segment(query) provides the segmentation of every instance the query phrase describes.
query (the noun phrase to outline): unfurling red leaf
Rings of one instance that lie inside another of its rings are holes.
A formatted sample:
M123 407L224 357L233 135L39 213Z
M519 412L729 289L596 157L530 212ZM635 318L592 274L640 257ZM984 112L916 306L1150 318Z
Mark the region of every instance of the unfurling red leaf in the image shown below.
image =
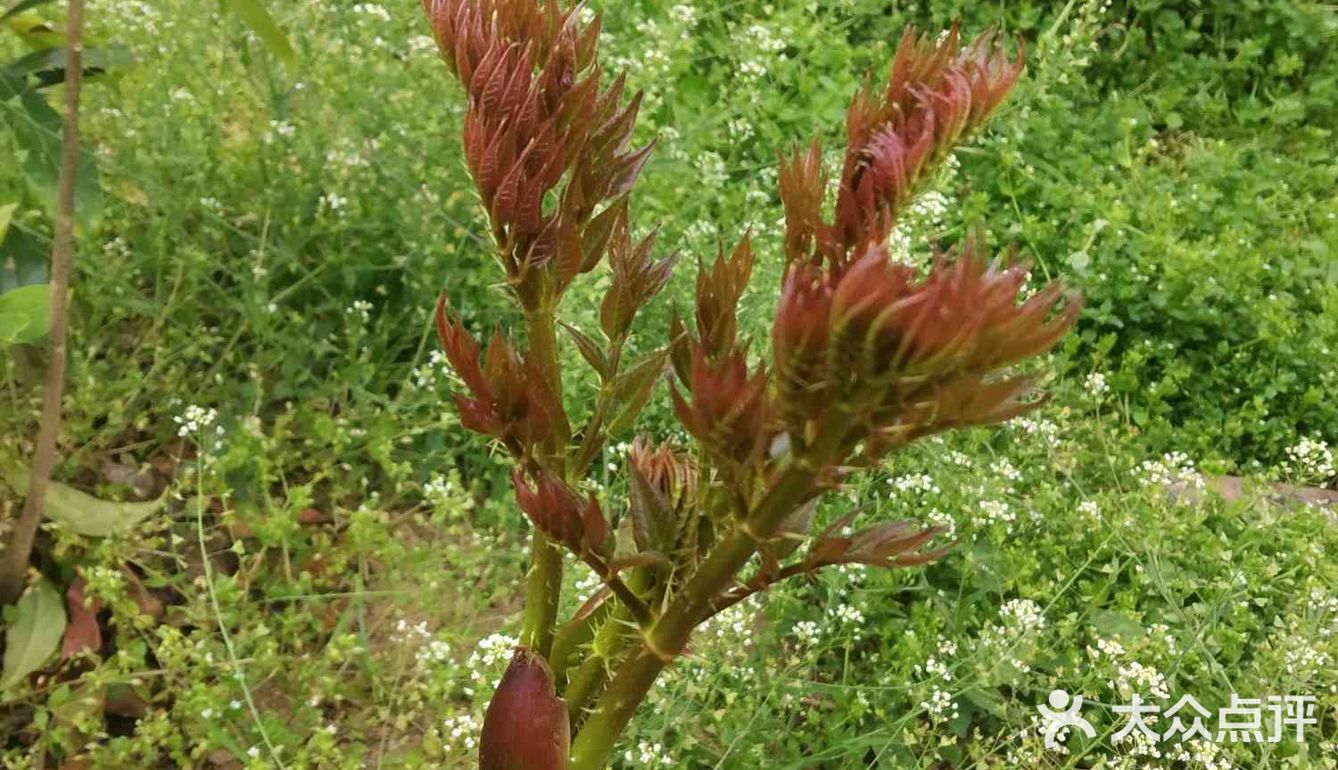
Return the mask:
M776 559L781 560L794 553L799 547L807 536L816 513L819 499L815 498L798 506L782 523L779 530L779 536L769 544L771 555Z
M662 491L653 486L634 463L629 463L629 503L631 520L638 551L652 551L667 553L673 550L677 533L677 517L673 507Z
M518 467L513 470L512 478L518 504L539 531L577 553L602 551L608 539L608 527L597 502L593 497L582 499L564 483L551 473L541 468L530 473L536 483L532 488L526 480L525 470Z

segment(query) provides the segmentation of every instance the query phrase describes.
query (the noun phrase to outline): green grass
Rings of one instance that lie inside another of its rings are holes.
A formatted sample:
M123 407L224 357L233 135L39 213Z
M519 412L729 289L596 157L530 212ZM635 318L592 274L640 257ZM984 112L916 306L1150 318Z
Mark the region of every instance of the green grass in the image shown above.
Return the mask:
M963 149L904 228L912 260L979 225L998 249L1014 243L1042 276L1067 279L1089 296L1077 334L1044 368L1054 399L1029 421L916 446L824 505L821 517L953 519L958 546L925 570L835 575L773 592L758 617L725 617L698 635L691 658L670 672L628 734L617 767L784 768L1212 767L1201 760L1149 760L1110 740L1131 663L1214 709L1238 695L1315 694L1323 716L1306 743L1223 744L1233 767L1337 768L1338 545L1331 512L1273 507L1258 496L1177 505L1149 480L1166 452L1186 452L1202 469L1324 484L1286 461L1303 437L1338 445L1338 169L1331 150L1338 93L1333 10L1295 2L979 3L796 2L606 3L606 61L649 92L640 131L661 141L634 204L638 230L662 223L661 248L680 252L681 268L665 298L637 320L644 350L691 295L693 264L752 227L761 255L746 305L745 326L764 345L781 266L776 154L816 133L837 150L846 98L868 66L884 67L905 22L938 27L959 13L970 31L994 22L1027 37L1029 69L1020 91L987 134ZM86 118L107 201L100 227L81 238L60 479L109 498L171 486L169 511L130 534L97 541L49 528L41 570L63 584L80 572L106 607L104 655L70 662L0 696L0 763L18 769L82 758L88 767L470 768L478 719L508 654L498 634L515 634L526 530L505 489L506 463L460 429L445 397L452 387L430 332L430 308L443 287L477 330L508 318L457 141L463 102L434 55L416 2L384 3L385 16L354 4L271 2L302 63L296 80L215 4L92 2L92 36L129 47L139 63L89 84ZM40 354L0 351L0 449L28 451L40 406ZM1056 686L1086 695L1099 738L1049 752L1032 725L1036 707ZM50 225L9 166L0 167L0 202L20 201L15 230L44 249ZM598 273L572 291L572 315L590 323L608 279ZM216 423L177 435L191 405L217 410ZM646 413L653 427L672 423L664 392ZM592 583L577 572L565 599L573 608ZM1110 392L1094 396L1090 374L1103 374ZM611 472L606 510L621 510Z

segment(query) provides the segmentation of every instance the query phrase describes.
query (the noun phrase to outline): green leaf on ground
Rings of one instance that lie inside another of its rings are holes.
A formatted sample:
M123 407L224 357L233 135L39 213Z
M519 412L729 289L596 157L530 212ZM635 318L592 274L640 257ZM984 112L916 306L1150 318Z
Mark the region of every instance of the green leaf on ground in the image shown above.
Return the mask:
M103 537L132 528L162 508L166 500L166 494L156 500L144 502L117 502L101 500L64 484L52 481L48 488L45 501L45 517L64 525L77 534L92 537ZM27 492L30 479L30 469L16 459L0 457L0 477L19 494Z
M60 593L47 580L42 579L19 600L13 611L6 633L6 644L0 688L4 688L22 680L41 666L57 649L65 629L66 617Z

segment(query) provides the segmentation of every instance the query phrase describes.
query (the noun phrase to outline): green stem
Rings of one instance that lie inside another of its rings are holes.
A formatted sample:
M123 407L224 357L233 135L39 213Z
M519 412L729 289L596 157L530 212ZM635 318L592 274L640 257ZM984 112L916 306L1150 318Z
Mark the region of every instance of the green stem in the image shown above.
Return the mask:
M559 606L563 570L562 551L541 533L536 530L533 534L530 569L528 574L521 640L521 644L547 659L550 653Z
M540 532L534 531L530 570L528 574L521 641L523 645L548 659L559 607L563 570L562 551ZM551 309L539 309L525 313L530 354L545 376L556 403L561 404L562 384L558 361L554 317ZM551 464L551 469L560 475L565 473L564 452L571 433L564 411L559 408L559 414L549 416L553 421L553 431L544 444L544 453Z
M571 435L570 425L562 405L563 388L558 356L554 310L541 308L533 311L526 311L525 318L529 348L529 354L536 362L543 374L558 406L558 414L549 415L553 422L553 430L545 444L545 451L555 471L562 472L565 467L565 454Z

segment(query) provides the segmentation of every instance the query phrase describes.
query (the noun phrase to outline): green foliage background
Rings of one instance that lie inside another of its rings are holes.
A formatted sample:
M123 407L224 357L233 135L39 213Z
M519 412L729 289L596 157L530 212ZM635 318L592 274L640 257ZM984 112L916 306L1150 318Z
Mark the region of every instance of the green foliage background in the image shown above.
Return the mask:
M867 69L886 67L903 25L999 27L1026 42L1029 69L1013 101L932 188L946 206L914 215L905 232L913 259L978 227L1000 251L1014 244L1042 278L1062 278L1087 293L1087 309L1071 342L1046 365L1055 399L1032 424L972 433L913 450L823 509L828 519L856 506L867 517L950 515L963 545L927 571L829 578L778 593L761 620L709 630L701 655L677 671L630 736L624 766L723 767L1144 767L1104 735L1066 756L1041 750L1028 726L1046 692L1058 685L1110 702L1119 671L1086 649L1113 638L1180 692L1222 705L1229 692L1333 694L1335 547L1332 519L1316 511L1282 512L1254 499L1178 506L1141 484L1147 460L1182 451L1210 470L1286 476L1287 449L1306 436L1338 445L1338 165L1333 152L1338 114L1337 22L1331 6L1287 0L1142 0L1102 2L668 2L592 3L606 14L604 61L647 92L641 135L661 142L633 204L638 229L662 226L661 245L682 261L671 289L639 321L641 347L656 345L673 305L690 303L693 267L752 228L761 253L745 321L763 347L780 272L776 155L815 134L837 152L847 98ZM292 41L299 67L294 75L234 16L198 0L92 0L90 35L126 46L138 61L100 78L87 90L87 142L101 167L102 221L83 235L74 297L71 377L59 477L109 498L135 497L134 485L106 469L181 460L172 516L128 536L90 541L53 528L47 574L69 580L77 566L107 605L115 639L103 664L3 698L5 766L85 754L93 767L195 767L215 760L267 767L459 767L497 665L473 645L513 617L524 529L500 483L507 468L457 425L446 398L451 383L431 336L430 309L442 288L478 331L512 320L457 145L463 102L436 59L417 3L268 3ZM22 451L37 426L39 353L0 350L0 449ZM50 224L13 164L0 165L0 203L21 203L0 254L42 253ZM1310 744L1232 748L1242 767L1334 767L1332 711ZM1017 598L1037 602L1047 622L992 646L1001 607ZM132 692L148 707L134 718L70 707L82 690ZM166 623L153 623L131 599L123 564L171 605ZM567 301L571 318L591 328L607 277L593 274ZM927 672L944 639L957 645L950 686ZM192 404L218 410L207 437L178 420ZM425 663L416 624L455 652ZM958 715L937 717L924 705L946 687ZM800 643L795 623L831 624L818 640ZM647 421L664 429L672 421L662 392ZM932 488L898 495L896 481L922 474ZM580 413L590 383L572 379L571 407ZM1014 522L982 513L982 501L1005 505ZM308 508L328 514L329 524L302 524ZM18 147L0 130L0 157ZM1101 372L1109 394L1084 383Z

